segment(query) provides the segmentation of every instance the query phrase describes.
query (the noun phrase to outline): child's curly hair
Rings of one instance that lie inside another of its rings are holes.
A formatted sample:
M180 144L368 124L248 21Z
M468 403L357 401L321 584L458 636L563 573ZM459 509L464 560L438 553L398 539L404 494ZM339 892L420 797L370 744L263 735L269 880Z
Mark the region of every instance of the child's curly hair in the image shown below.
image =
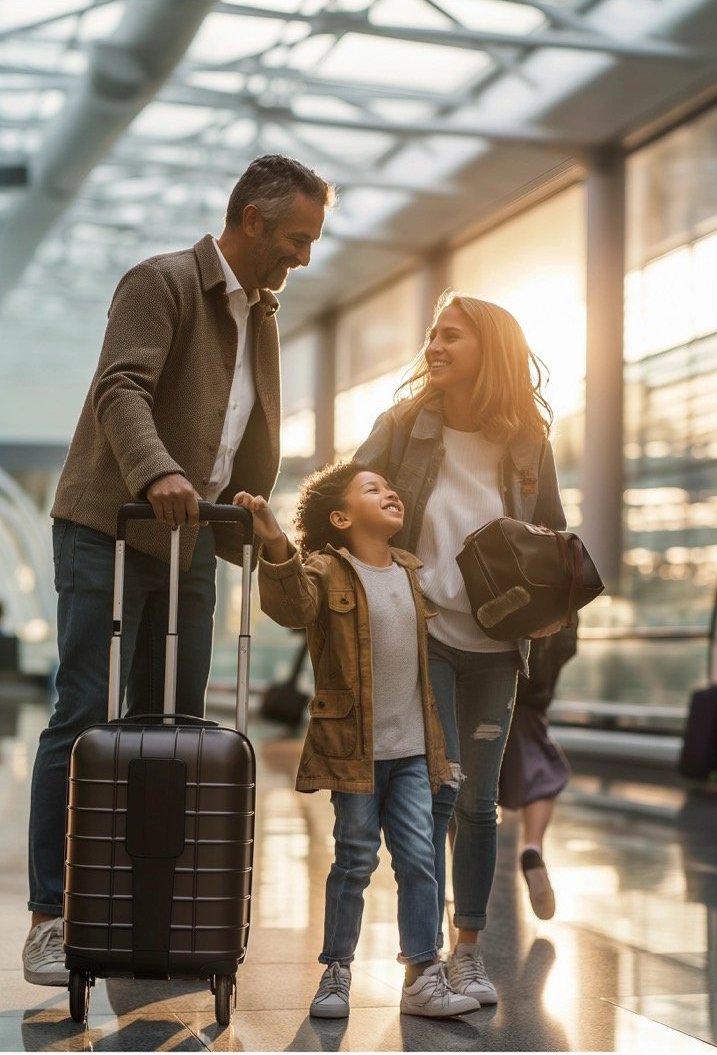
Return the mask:
M352 462L327 465L313 472L304 479L299 489L298 502L294 520L296 531L295 541L303 559L313 551L321 550L328 543L337 547L344 544L342 532L333 526L329 520L331 512L341 507L343 497L352 480L360 473L367 471L367 466Z

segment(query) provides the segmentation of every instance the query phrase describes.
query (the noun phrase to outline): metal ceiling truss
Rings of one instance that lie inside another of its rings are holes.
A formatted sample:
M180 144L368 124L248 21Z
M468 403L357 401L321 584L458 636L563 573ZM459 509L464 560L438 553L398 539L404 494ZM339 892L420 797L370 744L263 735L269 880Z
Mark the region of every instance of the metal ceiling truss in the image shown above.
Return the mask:
M506 72L530 81L522 62L541 48L553 48L607 55L617 59L698 65L715 59L714 53L653 37L627 40L596 30L583 10L539 0L509 0L539 13L545 22L521 33L467 27L439 0L422 1L446 20L444 29L372 22L373 0L358 11L341 10L330 4L313 14L221 0L163 0L165 10L195 7L190 19L196 31L206 10L239 17L272 20L281 28L302 22L307 34L297 39L278 39L255 53L219 63L181 59L169 81L143 93L142 106L153 99L171 105L201 107L216 112L213 120L191 135L154 137L124 132L132 106L108 114L117 134L107 136L93 114L84 127L76 99L93 92L96 80L108 83L120 104L123 92L133 94L133 79L143 76L142 63L158 63L159 35L135 42L122 39L129 12L138 24L145 9L160 5L161 0L126 0L121 23L110 38L90 45L90 64L85 76L0 60L0 75L13 81L0 87L6 95L60 90L68 96L64 109L54 116L1 117L0 128L36 134L37 128L47 128L46 141L29 161L35 185L0 216L13 254L0 252L0 288L12 284L48 229L78 191L86 175L106 158L111 171L92 173L83 190L81 206L69 210L59 229L58 251L69 253L77 241L84 243L83 224L130 233L133 227L111 211L126 204L143 209L144 221L136 226L136 244L172 242L179 236L175 210L144 190L120 199L105 192L115 181L156 175L198 191L191 215L196 223L209 218L210 208L202 203L201 186L228 185L255 154L277 149L266 135L275 127L297 144L297 153L342 188L385 190L416 199L462 199L467 192L447 179L427 187L408 172L397 178L384 167L406 144L432 137L452 137L575 153L595 145L588 134L582 140L536 123L496 122L473 118L484 90ZM458 89L446 91L326 76L291 65L291 52L312 37L327 36L327 47L319 63L349 34L478 52L490 57L490 65L480 68ZM115 1L89 0L83 5L0 31L0 44L11 39L43 41L42 30L64 20L74 20L74 31L62 44L67 51L88 48L77 36L84 16ZM312 128L386 136L372 165L350 165L329 135L319 144L307 132ZM326 227L326 238L412 253L412 248L343 230L333 216ZM252 121L256 132L240 147L227 148L211 140L228 133L235 121ZM244 81L235 91L192 83L192 77L229 72L240 74ZM422 104L432 112L421 120L387 116L379 104ZM321 100L335 99L353 110L355 116L321 112ZM63 156L57 138L63 128L68 142ZM131 242L125 239L117 248L115 265ZM311 112L311 98L317 99L317 112ZM185 158L167 156L180 149Z
M324 10L312 15L217 0L213 10L223 13L258 18L277 18L290 22L302 22L310 27L311 35L330 34L340 36L350 33L355 33L390 39L476 50L485 45L516 46L533 50L542 47L603 52L632 59L660 59L690 62L714 59L714 53L659 40L622 41L618 38L598 33L591 29L537 30L524 35L492 30L476 30L465 27L446 29L412 27L371 22L369 16L370 7L357 12Z

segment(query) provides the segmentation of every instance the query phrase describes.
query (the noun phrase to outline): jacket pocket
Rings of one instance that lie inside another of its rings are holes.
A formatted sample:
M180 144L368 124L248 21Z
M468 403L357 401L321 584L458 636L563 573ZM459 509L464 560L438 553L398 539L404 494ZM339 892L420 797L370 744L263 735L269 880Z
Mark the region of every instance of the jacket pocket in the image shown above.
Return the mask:
M331 611L345 613L352 612L356 605L355 589L328 589L328 604Z
M328 627L327 675L324 679L324 683L332 684L344 691L349 689L357 682L358 642L356 620L356 591L350 588L328 590L327 602L329 610Z
M358 739L358 716L354 694L343 690L318 690L309 704L310 721L308 735L315 753L326 757L347 758L355 752Z

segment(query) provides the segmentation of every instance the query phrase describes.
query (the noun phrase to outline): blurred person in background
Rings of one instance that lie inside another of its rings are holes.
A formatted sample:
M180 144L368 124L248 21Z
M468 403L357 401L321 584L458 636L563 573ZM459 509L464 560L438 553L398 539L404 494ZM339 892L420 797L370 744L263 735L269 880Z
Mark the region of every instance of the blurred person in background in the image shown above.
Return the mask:
M169 526L191 525L182 535L178 627L177 711L202 716L212 648L216 556L240 564L242 541L230 525L199 526L198 500L228 501L240 487L268 497L278 472L280 419L279 345L274 291L282 290L290 269L307 266L334 190L312 171L293 159L271 154L252 161L229 197L224 229L217 239L208 234L192 247L144 260L122 276L112 300L99 363L69 448L52 508L55 584L58 594L58 698L48 726L40 736L32 780L29 834L30 931L23 950L24 978L37 985L68 985L62 942L63 851L67 769L72 742L84 728L106 720L114 567L114 540L118 510L127 501L148 499L158 522L133 522L128 529L124 603L121 690L127 689L128 714L161 711L168 591Z
M552 816L555 800L570 778L570 769L566 757L554 739L549 735L547 714L562 666L577 652L577 615L569 625L550 636L533 642L530 654L530 673L528 678L519 676L514 713L502 763L499 782L498 803L501 807L521 811L520 864L534 913L541 920L551 919L555 913L555 896L543 858L543 841Z

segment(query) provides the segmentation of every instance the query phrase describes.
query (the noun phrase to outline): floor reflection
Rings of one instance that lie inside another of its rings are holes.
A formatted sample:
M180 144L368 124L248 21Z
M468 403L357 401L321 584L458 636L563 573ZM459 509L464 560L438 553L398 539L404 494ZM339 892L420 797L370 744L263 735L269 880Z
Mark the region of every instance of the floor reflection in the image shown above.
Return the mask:
M331 859L333 817L328 794L300 795L292 790L300 745L254 720L253 733L259 768L252 923L247 960L239 969L236 1012L231 1026L222 1030L213 1018L213 999L206 983L106 980L93 989L87 1029L70 1021L66 993L25 985L18 965L25 932L25 837L28 777L37 736L46 721L47 705L0 698L0 923L11 951L0 976L0 1050L424 1051L571 1051L708 1051L717 1041L717 847L713 795L683 796L676 810L675 788L669 788L671 823L620 809L595 809L566 795L558 807L545 849L559 906L554 920L543 924L533 917L516 862L517 820L507 812L501 820L496 877L483 944L487 967L499 990L499 1004L456 1020L432 1022L398 1013L402 972L395 959L398 940L394 881L385 853L369 889L361 938L354 967L351 1018L334 1022L311 1019L306 1012L322 970L317 960L322 938L324 885Z

